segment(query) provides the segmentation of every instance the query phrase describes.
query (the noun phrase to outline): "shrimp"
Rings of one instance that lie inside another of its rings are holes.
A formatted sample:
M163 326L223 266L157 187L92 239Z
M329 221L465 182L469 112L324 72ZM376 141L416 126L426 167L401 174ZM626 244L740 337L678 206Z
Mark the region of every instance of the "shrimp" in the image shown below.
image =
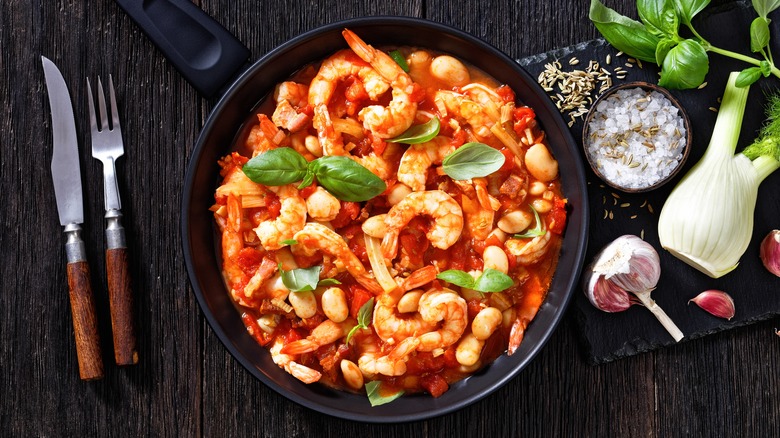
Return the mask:
M413 191L421 191L425 190L425 184L428 170L432 165L441 163L444 158L456 149L451 143L449 138L442 136L438 136L433 139L425 143L411 145L404 153L399 164L397 175L400 182L405 184L410 187Z
M309 86L299 83L291 81L286 81L277 85L274 94L274 100L278 103L285 101L289 102L292 106L299 107L306 107L308 100Z
M323 62L317 74L309 85L308 92L308 103L314 106L327 106L333 96L339 82L349 77L356 77L361 81L366 92L371 100L376 100L389 89L390 83L366 61L358 57L350 50L345 49L337 52Z
M322 376L320 372L295 362L290 355L282 353L281 351L284 347L284 341L279 337L277 337L269 350L273 362L286 371L303 382L309 384L319 381Z
M525 330L529 324L534 318L538 312L546 294L546 288L542 287L536 283L530 283L536 286L526 290L520 301L515 308L517 315L510 331L507 353L510 357L514 353L521 343L524 337Z
M384 294L378 297L376 305L374 309L372 324L377 335L381 339L386 342L400 342L407 338L420 336L418 335L429 332L435 328L435 322L431 323L424 321L419 313L415 313L410 316L401 316L397 314L397 303L401 297L396 298L389 294Z
M484 241L488 236L490 232L493 228L493 224L495 216L495 211L490 208L486 209L478 201L474 200L465 194L461 194L461 201L466 228L468 235L478 240Z
M283 247L282 241L292 239L294 234L303 229L306 222L306 218L307 210L305 202L294 185L286 185L277 187L269 187L281 198L281 207L279 216L275 219L266 221L259 224L254 230L263 246L267 250L274 250Z
M540 260L544 255L549 247L551 240L551 234L549 230L542 235L535 237L531 240L527 242L517 239L510 239L505 242L505 246L508 251L517 258L517 262L522 265L530 265Z
M412 99L412 94L415 90L415 85L411 78L390 56L366 43L350 30L345 29L342 33L348 45L359 57L370 64L392 87L392 99L387 107L373 105L363 108L359 113L359 117L366 129L371 131L380 138L392 138L402 133L411 126L414 120L417 108L417 102Z
M440 329L420 335L418 351L431 351L452 345L458 341L464 332L468 324L467 305L465 300L452 290L444 288L444 289L432 289L423 294L419 302L419 313L424 321L436 324L442 322Z
M477 136L482 139L489 138L492 134L490 129L496 122L485 111L485 107L461 94L447 90L440 90L435 93L434 101L439 110L442 115L449 115L457 119L470 125Z
M281 354L291 354L296 355L315 351L321 347L335 342L345 336L356 324L354 320L349 319L341 323L337 323L327 319L312 330L310 335L306 338L297 340L286 344L281 350Z
M453 245L460 237L463 227L463 213L460 206L448 193L438 190L413 192L390 209L385 218L385 223L387 227L387 232L384 236L381 245L384 256L389 259L394 259L398 248L398 238L401 230L415 217L419 215L427 215L433 217L433 224L426 235L434 247L441 249L446 249Z
M319 251L334 258L334 263L339 271L347 271L365 288L376 295L382 293L383 289L366 269L359 259L349 248L346 241L334 231L321 224L315 223L306 223L304 227L292 237L298 244L292 246L293 253L299 253L305 256L310 256Z
M406 361L409 355L419 348L420 340L413 337L409 337L400 342L386 356L378 356L375 351L366 351L361 354L358 361L358 366L363 374L370 377L379 374L390 376L400 376L406 373L407 369Z

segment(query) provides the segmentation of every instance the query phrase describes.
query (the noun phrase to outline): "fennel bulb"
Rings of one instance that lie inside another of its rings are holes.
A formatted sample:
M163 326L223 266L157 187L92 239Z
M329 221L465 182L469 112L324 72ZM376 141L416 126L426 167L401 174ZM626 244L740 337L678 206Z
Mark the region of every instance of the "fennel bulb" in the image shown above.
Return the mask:
M780 98L776 95L770 99L768 110L768 121L757 140L740 153L734 155L744 113L749 87L737 88L735 82L739 72L734 72L730 75L709 145L703 157L683 178L673 190L663 207L659 219L658 230L661 246L676 257L711 277L719 278L736 268L751 239L753 226L753 219L759 185L767 176L780 167Z

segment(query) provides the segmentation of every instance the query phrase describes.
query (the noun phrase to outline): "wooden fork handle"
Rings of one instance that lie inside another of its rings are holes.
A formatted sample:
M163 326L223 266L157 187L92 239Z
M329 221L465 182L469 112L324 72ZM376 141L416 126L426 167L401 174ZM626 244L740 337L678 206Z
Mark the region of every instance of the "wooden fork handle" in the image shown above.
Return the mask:
M84 380L95 380L103 378L104 373L96 317L95 307L90 280L90 271L86 261L80 261L67 264L67 272L72 316L79 368L80 377Z
M132 365L138 363L138 352L133 307L133 295L131 287L127 248L106 249L106 263L109 298L112 326L115 361L117 365Z

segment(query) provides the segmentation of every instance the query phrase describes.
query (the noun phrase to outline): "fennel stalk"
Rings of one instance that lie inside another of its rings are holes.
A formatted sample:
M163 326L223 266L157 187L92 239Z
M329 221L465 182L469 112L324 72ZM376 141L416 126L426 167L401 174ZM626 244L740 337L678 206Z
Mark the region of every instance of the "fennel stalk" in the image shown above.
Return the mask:
M735 151L745 110L749 87L738 88L735 83L739 72L731 72L709 145L703 157L683 178L673 190L663 207L659 219L658 229L661 246L676 257L709 276L719 278L735 269L748 246L752 235L754 212L760 183L780 166L780 96L773 96L767 109L768 121L754 143L735 155Z

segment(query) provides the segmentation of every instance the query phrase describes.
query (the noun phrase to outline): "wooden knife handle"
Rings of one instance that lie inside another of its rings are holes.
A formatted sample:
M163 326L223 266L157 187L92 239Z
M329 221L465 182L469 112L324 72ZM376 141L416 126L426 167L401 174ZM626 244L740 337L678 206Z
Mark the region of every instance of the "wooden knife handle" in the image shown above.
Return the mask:
M127 248L115 248L106 250L106 265L111 317L113 333L113 339L115 360L118 365L132 365L138 363L138 352L133 307L133 296L131 287Z
M101 379L104 375L96 317L95 307L90 280L90 271L86 261L68 263L67 270L70 299L80 377L84 380L94 380Z

